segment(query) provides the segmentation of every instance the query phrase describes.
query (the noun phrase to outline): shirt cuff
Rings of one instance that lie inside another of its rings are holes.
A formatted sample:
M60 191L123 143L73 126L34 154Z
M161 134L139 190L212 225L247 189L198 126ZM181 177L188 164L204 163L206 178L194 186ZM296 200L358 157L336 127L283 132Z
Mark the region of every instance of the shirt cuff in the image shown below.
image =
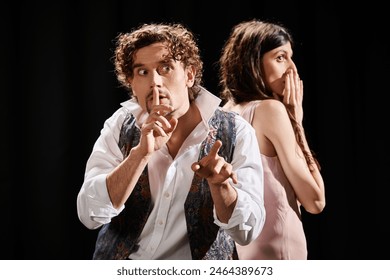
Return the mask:
M224 223L219 220L216 213L215 207L213 211L214 219L214 223L223 229L231 229L237 226L240 230L249 231L253 228L252 222L254 220L249 218L252 216L252 211L250 206L254 203L253 202L248 194L237 188L236 187L237 195L237 201L231 217L228 222L229 223Z

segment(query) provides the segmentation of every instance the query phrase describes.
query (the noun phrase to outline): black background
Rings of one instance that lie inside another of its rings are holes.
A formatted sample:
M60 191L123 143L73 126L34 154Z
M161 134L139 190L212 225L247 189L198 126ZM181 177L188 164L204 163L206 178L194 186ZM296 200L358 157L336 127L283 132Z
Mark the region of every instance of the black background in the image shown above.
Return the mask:
M196 34L205 64L204 85L218 96L216 60L233 24L254 18L280 22L291 30L295 39L294 59L304 82L304 123L309 143L319 158L326 187L327 205L323 213L318 215L302 214L308 241L309 259L387 259L389 250L388 155L388 102L390 74L388 10L372 1L360 4L348 4L337 1L310 1L304 4L297 1L257 1L241 0L231 4L227 1L194 0L178 1L6 1L2 2L0 10L1 62L1 123L0 240L0 259L44 259L66 260L91 259L97 232L86 229L77 218L76 197L83 180L85 164L104 121L119 107L119 103L127 99L127 94L116 81L111 61L115 37L121 32L126 32L142 23L166 21L183 23Z

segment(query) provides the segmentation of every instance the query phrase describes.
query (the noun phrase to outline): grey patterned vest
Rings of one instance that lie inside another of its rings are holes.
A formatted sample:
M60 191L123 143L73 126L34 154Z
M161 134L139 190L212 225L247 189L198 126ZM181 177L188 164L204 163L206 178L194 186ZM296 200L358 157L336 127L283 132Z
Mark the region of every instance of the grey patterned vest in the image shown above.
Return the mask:
M184 207L187 225L187 232L193 259L219 260L238 259L234 242L226 232L218 227L213 221L213 204L207 180L194 176ZM117 216L112 219L110 223L103 225L98 235L93 259L127 259L131 253L138 250L137 240L153 207L148 178L148 171L146 166L126 204L124 210ZM207 155L214 142L219 138L223 144L218 154L224 157L227 162L231 162L233 155L236 135L234 113L226 112L218 108L209 122L210 131L206 139L202 142L199 159ZM122 126L118 144L124 156L128 156L130 149L139 143L140 131L135 124L135 117L129 113Z

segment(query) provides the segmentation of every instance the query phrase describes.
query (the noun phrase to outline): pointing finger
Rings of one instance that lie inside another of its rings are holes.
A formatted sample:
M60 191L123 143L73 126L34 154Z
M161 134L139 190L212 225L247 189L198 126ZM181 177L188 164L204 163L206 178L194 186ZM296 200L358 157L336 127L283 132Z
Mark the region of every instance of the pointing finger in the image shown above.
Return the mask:
M217 140L213 145L210 150L209 155L216 157L218 154L219 150L222 145L222 142L219 140Z

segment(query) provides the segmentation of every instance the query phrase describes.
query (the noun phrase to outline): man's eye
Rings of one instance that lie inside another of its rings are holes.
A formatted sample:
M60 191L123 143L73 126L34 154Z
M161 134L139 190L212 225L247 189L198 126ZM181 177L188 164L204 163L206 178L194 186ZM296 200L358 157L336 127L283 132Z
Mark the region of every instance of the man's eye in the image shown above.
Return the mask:
M172 68L168 65L164 65L159 68L159 73L161 74L165 73L169 73L171 69Z
M143 76L147 74L147 71L143 69L139 69L137 72L139 76L140 75Z

